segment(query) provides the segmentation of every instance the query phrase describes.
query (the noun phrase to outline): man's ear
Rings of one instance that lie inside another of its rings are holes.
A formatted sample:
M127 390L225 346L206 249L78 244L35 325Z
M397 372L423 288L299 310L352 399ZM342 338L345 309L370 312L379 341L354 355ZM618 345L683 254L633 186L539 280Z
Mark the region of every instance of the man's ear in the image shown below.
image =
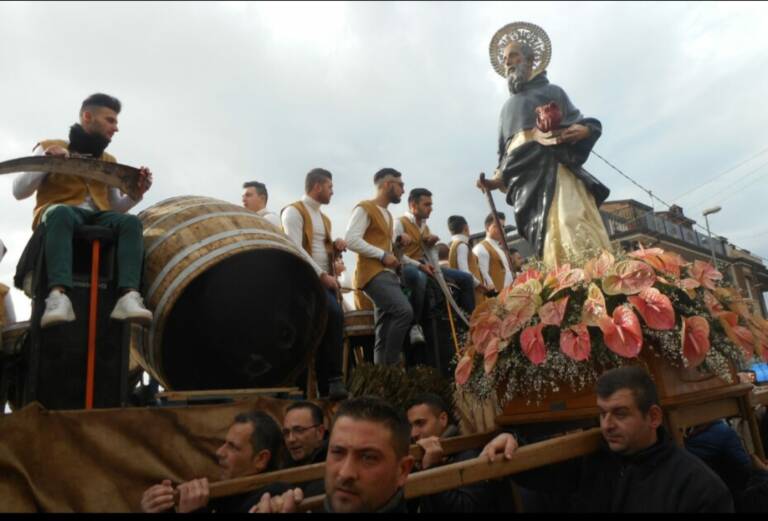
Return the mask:
M443 429L447 428L448 422L448 416L447 412L443 411L438 417L438 420Z
M403 487L407 480L409 474L414 464L413 456L409 455L402 458L399 463L398 468L398 476L397 481L398 487Z
M80 119L81 125L87 124L91 122L93 118L93 114L92 112L88 110L84 110L80 115Z
M655 404L650 407L648 413L651 419L651 424L653 428L658 428L663 422L663 413L661 407Z
M324 437L326 430L326 428L324 424L322 422L318 427L321 439L323 437Z
M253 459L253 469L260 473L266 470L271 460L272 456L271 452L267 449L263 449L259 451Z

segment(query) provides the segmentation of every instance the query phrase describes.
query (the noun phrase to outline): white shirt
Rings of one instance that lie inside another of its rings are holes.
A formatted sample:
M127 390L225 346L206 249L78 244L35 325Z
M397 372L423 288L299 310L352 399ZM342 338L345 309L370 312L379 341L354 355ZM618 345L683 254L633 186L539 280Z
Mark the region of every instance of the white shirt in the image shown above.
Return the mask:
M48 174L47 172L27 172L19 174L14 180L13 185L13 195L18 200L24 199L32 195L38 188ZM121 193L120 189L113 187L108 187L108 198L112 211L120 213L125 213L138 203L140 200L133 200L130 196ZM77 207L94 211L99 211L89 194L87 194L85 200ZM42 147L36 146L34 156L43 156L45 153Z
M419 229L419 230L423 235L426 223L424 220L419 226L416 222L415 216L409 212L405 212L404 216ZM394 225L394 237L396 238L406 233L405 229L400 219L396 219ZM407 264L419 265L421 263L417 260L413 259L406 255L403 255L403 261ZM420 237L411 237L412 241L418 241Z
M489 272L490 259L490 255L484 245L480 241L472 250L478 258L479 269L488 287L493 287L500 292L503 288L495 288ZM486 235L486 240L491 244L500 258L504 269L504 287L509 286L513 281L513 277L506 256L499 243Z
M11 290L4 296L5 315L2 319L2 322L6 325L16 322L16 317L11 296ZM2 240L0 240L0 262L4 257L6 252L6 248Z
M345 240L349 249L361 256L381 260L384 256L386 252L364 240L363 236L371 223L367 213L363 207L357 206L353 211L352 215L348 224L345 236ZM392 223L386 209L380 206L376 205L389 226L392 231ZM394 273L394 269L386 268L389 271Z
M279 229L282 229L280 217L273 212L268 210L267 208L262 208L264 209L254 212L259 216L265 219Z
M457 264L459 270L469 273L473 276L474 287L478 287L481 283L470 270L468 261L469 253L469 236L462 234L456 234L451 237L451 242L459 241L457 248Z
M305 194L301 200L310 216L312 223L312 240L311 251L312 265L319 277L323 273L329 273L329 257L325 246L326 234L325 228L320 210L321 204ZM301 214L294 206L287 206L282 213L282 225L284 231L294 244L303 249L303 230L304 222Z

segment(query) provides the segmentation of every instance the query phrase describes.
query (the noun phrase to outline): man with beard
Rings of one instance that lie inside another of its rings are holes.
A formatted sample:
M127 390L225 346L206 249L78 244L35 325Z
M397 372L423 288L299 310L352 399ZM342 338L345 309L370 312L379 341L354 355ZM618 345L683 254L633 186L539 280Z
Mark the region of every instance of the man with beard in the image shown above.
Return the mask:
M281 221L279 216L266 208L268 197L267 189L265 184L257 181L250 181L243 184L244 191L242 197L242 203L245 208L254 212L259 216L263 218L279 229L281 229Z
M432 234L426 222L431 214L433 208L432 193L424 188L414 188L409 194L408 201L409 211L396 221L394 230L395 238L399 237L404 247L403 258L406 264L402 267L405 280L411 290L411 302L414 312L414 319L416 323L411 330L411 343L424 342L422 327L417 323L421 320L427 281L427 276L435 277L434 268L426 259L427 250L435 246L439 239L436 235ZM447 268L441 270L445 277L459 286L460 290L460 305L467 313L471 313L474 309L475 304L472 277L464 272Z
M345 238L349 249L358 254L354 278L354 287L363 290L374 303L375 333L374 364L397 365L400 361L403 344L414 317L413 309L401 288L400 281L395 271L400 267L400 263L393 253L393 218L387 207L400 202L404 189L401 173L392 168L383 168L376 173L373 180L377 191L375 198L358 204L354 210L348 226Z
M409 452L409 425L405 415L380 398L363 396L342 402L332 425L326 462L324 512L329 513L407 513L403 489L414 461ZM259 503L250 510L255 513L282 513L295 512L304 496L300 489L293 489L273 498L273 494L264 494Z
M663 416L655 385L646 371L635 365L606 371L597 381L596 389L600 426L605 443L598 452L580 458L514 475L512 479L536 493L533 511L584 512L734 512L734 504L729 490L716 474L695 456L675 444L662 425ZM481 456L493 461L499 458L514 459L518 444L514 434L504 433L494 438L482 451Z
M266 413L261 411L237 414L226 435L224 444L216 451L222 481L277 470L279 455L283 446L281 430L274 419ZM253 492L221 498L209 501L209 483L207 477L184 482L176 487L179 499L175 511L179 513L200 512L232 513L245 512L267 491L274 494L282 493L288 488L285 484L277 483ZM144 513L158 513L174 510L174 489L171 480L167 479L145 490L140 505Z
M137 217L125 213L139 202L113 188L97 181L51 172L26 172L14 179L13 194L19 201L37 192L33 223L33 231L42 222L45 226L44 246L49 292L40 324L43 328L75 320L75 314L67 292L72 289L72 241L75 226L86 224L109 227L117 231L118 237L117 249L118 287L122 294L110 316L113 319L149 323L153 315L144 305L139 290L143 252L142 224ZM35 155L46 155L58 157L85 156L115 163L116 158L105 152L118 128L118 115L121 109L120 101L109 95L97 93L83 101L80 111L80 122L70 127L69 140L43 140L34 147ZM152 185L152 174L148 168L141 166L139 186L142 196Z
M297 247L304 249L309 256L309 261L326 290L327 302L327 320L324 335L319 348L316 364L320 395L336 400L347 398L347 392L342 379L343 323L343 314L339 301L339 288L337 280L331 273L332 264L336 256L346 249L346 242L339 238L332 242L330 219L320 210L321 206L329 204L333 193L332 173L324 169L316 168L308 172L305 179L305 196L282 210L282 227L284 231Z
M598 210L599 205L607 198L610 191L582 167L601 133L601 124L597 119L583 117L560 87L549 83L545 73L551 53L549 38L540 27L519 21L505 26L496 33L491 42L491 60L496 72L506 77L511 95L502 108L500 117L498 147L499 163L493 178L476 184L483 190L506 190L507 201L513 208L517 228L545 264L553 266L568 262L570 255L610 248L610 242Z

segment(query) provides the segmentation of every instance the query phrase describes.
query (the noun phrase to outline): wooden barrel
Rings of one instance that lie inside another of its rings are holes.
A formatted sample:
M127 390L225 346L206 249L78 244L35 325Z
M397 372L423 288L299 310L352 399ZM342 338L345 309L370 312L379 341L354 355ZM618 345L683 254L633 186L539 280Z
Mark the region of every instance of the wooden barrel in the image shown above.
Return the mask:
M369 335L373 336L375 334L374 319L374 312L367 310L358 310L354 311L348 311L344 313L344 331L347 336L365 336Z
M223 201L205 197L183 196L164 200L141 212L145 253L142 294L155 319L135 345L135 359L167 389L182 390L248 388L293 385L317 346L324 330L326 318L326 297L306 253L294 245L281 231L251 211Z

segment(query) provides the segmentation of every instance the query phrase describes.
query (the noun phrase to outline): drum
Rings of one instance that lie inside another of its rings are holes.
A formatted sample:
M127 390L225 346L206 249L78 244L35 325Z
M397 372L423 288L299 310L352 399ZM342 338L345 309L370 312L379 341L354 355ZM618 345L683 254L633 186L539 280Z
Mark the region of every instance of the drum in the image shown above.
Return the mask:
M296 247L279 229L247 209L208 197L183 196L164 200L141 212L145 250L143 296L154 317L152 324L135 343L134 359L168 390L231 389L293 385L322 338L326 319L326 295L304 251Z

